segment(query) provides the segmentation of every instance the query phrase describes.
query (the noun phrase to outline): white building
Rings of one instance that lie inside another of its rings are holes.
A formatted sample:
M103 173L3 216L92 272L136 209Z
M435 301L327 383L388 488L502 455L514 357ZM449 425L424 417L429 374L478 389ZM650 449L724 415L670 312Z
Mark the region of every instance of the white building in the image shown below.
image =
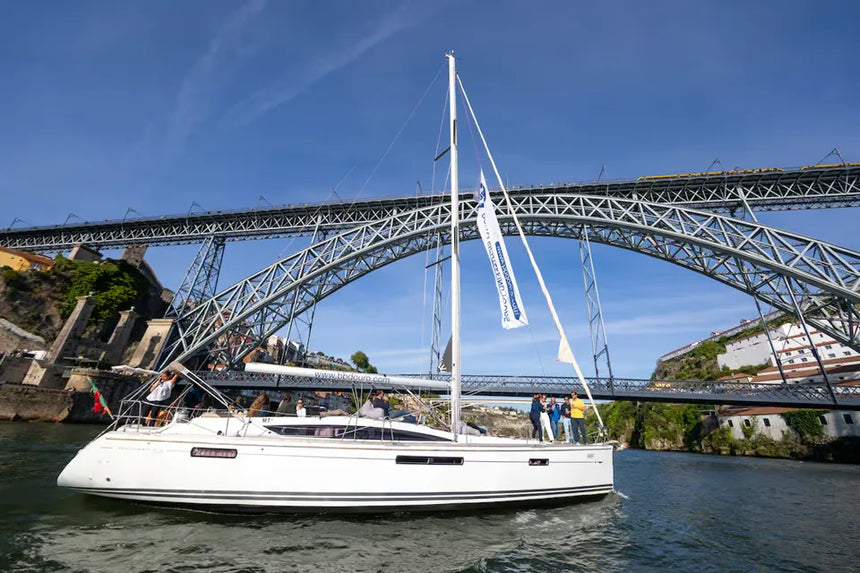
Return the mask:
M822 382L823 378L812 351L814 345L833 383L845 382L860 379L860 354L818 330L810 330L810 339L806 336L800 324L787 323L770 331L776 353L780 360L786 375L786 382L794 383L803 382ZM781 383L782 379L777 367L777 363L766 334L762 332L727 344L725 353L717 356L718 366L734 369L768 363L771 367L759 373L751 382L764 382Z
M727 409L717 414L720 426L729 428L734 439L745 439L744 428L754 428L754 435L763 435L776 440L781 440L785 431L793 432L780 414L794 410L790 408L770 407L744 407ZM824 435L834 438L851 436L860 437L860 413L851 411L832 411L820 410L818 416Z

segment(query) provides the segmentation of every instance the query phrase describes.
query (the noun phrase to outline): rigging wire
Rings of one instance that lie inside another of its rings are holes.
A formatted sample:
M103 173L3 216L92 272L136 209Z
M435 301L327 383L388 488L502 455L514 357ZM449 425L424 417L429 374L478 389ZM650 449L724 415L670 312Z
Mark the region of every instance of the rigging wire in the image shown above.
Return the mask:
M378 169L387 157L424 100L439 77L442 71L446 66L442 65L418 101L413 107L408 116L385 151L376 164L360 189L353 199L357 199L363 192L375 174Z
M443 103L440 124L435 150L434 153L434 157L439 157L439 150L447 113L448 101L449 94L448 93L449 87L446 91L445 100L444 98ZM431 193L435 193L436 173L436 169L437 161L433 161L431 184ZM445 180L447 183L447 174Z
M482 165L481 156L474 133L472 125L473 118L473 114L470 114L470 108L466 107L467 102L464 97L460 102L463 107L466 123L476 156L476 160L481 170L483 169ZM545 376L546 372L539 348L532 329L531 324L526 324L526 330L528 331L532 345L532 348L535 353L540 368L541 374Z
M461 80L458 75L457 81L473 118L487 155L503 193L511 216L516 226L548 305L561 340L560 342L559 355L568 359L574 368L580 383L585 390L598 421L601 432L604 428L602 417L594 402L589 385L581 371L570 346L560 320L558 316L540 270L537 264L515 211L509 195L500 175L485 138L475 116L474 111L469 101Z

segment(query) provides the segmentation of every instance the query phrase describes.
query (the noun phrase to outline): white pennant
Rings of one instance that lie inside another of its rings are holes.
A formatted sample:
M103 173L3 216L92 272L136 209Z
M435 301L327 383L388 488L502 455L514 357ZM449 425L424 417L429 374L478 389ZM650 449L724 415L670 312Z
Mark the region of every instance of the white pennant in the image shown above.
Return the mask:
M480 234L489 258L498 293L503 328L510 329L528 325L528 322L512 267L509 262L509 258L484 176L483 171L480 172L480 186L475 198L478 203L477 221Z
M572 350L567 341L566 338L561 338L558 352L557 361L572 364L576 364L576 362Z

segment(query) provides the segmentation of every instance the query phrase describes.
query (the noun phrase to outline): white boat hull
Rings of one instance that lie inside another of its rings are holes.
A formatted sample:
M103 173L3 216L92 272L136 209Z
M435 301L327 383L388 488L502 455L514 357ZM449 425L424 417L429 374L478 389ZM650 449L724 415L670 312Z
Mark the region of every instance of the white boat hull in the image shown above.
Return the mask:
M58 478L58 485L93 495L146 502L232 511L296 511L333 512L431 510L555 502L605 495L613 490L613 447L604 445L582 446L531 443L522 440L470 437L468 443L438 442L395 442L270 435L255 436L216 435L193 424L174 424L162 429L127 427L105 433L78 452ZM236 455L230 458L192 457L192 449L205 455Z

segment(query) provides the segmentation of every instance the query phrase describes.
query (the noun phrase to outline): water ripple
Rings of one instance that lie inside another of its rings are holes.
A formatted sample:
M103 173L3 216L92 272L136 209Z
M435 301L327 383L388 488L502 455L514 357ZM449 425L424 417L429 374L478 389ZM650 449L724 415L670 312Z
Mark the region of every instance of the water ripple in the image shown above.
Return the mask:
M86 497L55 488L54 480L63 463L95 432L94 428L30 424L0 424L0 439L5 444L0 456L0 525L0 571L33 572L183 572L263 573L289 571L338 572L347 571L473 572L718 570L723 571L849 571L855 564L854 546L860 522L853 500L860 482L860 467L629 451L616 456L617 493L595 502L552 508L465 514L397 514L389 516L242 516L166 509Z

